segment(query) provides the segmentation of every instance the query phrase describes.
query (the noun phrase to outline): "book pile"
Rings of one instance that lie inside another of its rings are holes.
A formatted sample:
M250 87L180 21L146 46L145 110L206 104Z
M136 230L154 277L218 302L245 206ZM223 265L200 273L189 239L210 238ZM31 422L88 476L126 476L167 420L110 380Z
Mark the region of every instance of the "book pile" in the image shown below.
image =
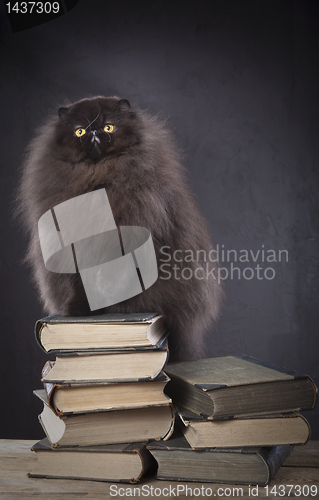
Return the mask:
M112 314L79 318L64 317L56 315L38 321L36 325L36 337L40 346L48 353L56 355L55 361L48 361L41 372L44 389L33 392L43 401L44 407L39 419L47 437L32 447L38 458L36 468L28 476L35 477L49 477L129 482L136 482L155 461L146 449L147 441L168 438L173 429L174 421L170 398L163 391L169 379L162 370L168 358L167 335L162 317L152 313L148 314Z
M165 371L171 379L165 391L172 399L178 413L182 435L164 442L149 443L147 447L159 464L157 478L168 480L246 484L253 485L267 485L292 450L292 445L305 443L310 437L310 425L298 411L312 409L316 400L317 388L309 377L259 361L247 356L227 356L196 361L167 364Z

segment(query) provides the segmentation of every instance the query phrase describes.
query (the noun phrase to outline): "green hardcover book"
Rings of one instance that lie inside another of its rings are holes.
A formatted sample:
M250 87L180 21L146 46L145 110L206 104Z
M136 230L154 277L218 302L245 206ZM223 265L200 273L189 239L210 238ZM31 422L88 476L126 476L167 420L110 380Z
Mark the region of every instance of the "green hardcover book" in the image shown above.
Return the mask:
M165 370L171 380L167 386L166 392L172 399L174 403L208 419L222 419L241 416L280 413L312 409L316 401L317 388L309 376L300 374L294 371L272 365L247 356L229 356L225 357L211 358L194 361L168 364Z
M35 390L34 393L43 403L43 410L39 417L39 421L53 447L70 446L87 446L120 443L145 442L151 440L168 439L173 431L174 425L174 413L169 405L124 410L92 412L81 414L58 417L49 406L45 390Z
M269 483L293 448L288 445L282 446L255 448L257 447L237 448L207 448L200 451L192 449L184 437L177 437L164 442L152 442L147 445L147 449L151 452L158 463L157 479L176 481L210 482L234 484L265 485Z
M102 351L111 349L116 350L125 348L131 350L139 349L150 350L158 348L162 343L167 333L163 317L155 313L134 313L130 314L107 314L82 317L68 317L57 314L38 320L35 326L35 334L37 342L45 352L55 353L79 351Z
M52 448L47 438L33 445L32 450L37 454L37 463L35 467L28 475L29 477L75 479L115 482L134 483L138 482L145 472L154 466L154 460L151 455L146 449L146 443L118 444L99 446L91 446L71 448Z

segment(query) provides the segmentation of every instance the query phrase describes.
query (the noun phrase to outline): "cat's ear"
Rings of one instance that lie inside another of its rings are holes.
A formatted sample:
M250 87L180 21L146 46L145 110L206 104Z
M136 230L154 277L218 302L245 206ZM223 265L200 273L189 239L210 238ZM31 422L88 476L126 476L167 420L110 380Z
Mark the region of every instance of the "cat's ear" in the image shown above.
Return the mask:
M131 105L129 101L126 99L120 99L117 104L120 109L122 110L126 110L130 109Z
M58 116L61 118L66 116L68 112L68 108L64 107L60 107L58 110Z

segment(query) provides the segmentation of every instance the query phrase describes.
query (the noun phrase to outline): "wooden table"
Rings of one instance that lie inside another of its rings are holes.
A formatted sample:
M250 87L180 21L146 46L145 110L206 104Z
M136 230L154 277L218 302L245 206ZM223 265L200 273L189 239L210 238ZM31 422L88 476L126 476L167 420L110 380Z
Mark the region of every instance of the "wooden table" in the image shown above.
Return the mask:
M67 500L78 499L93 500L117 498L129 498L122 489L123 496L112 496L110 489L111 484L100 482L52 479L36 479L27 477L27 472L32 469L32 464L36 459L35 453L31 452L30 448L35 441L19 440L0 440L0 500L28 499L49 500ZM319 441L311 441L306 445L295 448L290 456L278 472L267 492L263 487L258 487L258 498L269 498L273 499L288 498L288 487L283 496L279 495L279 485L293 485L289 498L310 499L319 497ZM241 486L242 490L238 493L236 488L233 494L234 485L223 485L203 483L178 483L191 487L195 495L191 495L180 492L179 497L191 499L200 498L214 498L248 499L257 498L249 494L249 486ZM117 486L131 489L148 485L147 491L151 492L151 485L158 494L160 489L171 486L176 488L177 483L157 480L152 477L142 481L139 486L129 485L117 485ZM314 496L298 495L299 489L294 486L316 485L318 490ZM132 498L147 498L154 499L175 498L172 496L155 495L153 489L153 496L137 495L137 490ZM212 490L212 497L198 495L196 488L204 486ZM222 497L218 492L218 488L224 488L225 493ZM274 486L277 486L277 494L275 494Z

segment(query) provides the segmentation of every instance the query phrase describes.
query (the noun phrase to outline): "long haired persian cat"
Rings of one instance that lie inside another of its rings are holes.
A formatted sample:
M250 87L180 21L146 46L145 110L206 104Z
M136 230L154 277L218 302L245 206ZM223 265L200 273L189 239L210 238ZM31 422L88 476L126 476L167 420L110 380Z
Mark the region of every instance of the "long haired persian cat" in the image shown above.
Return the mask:
M203 219L186 184L183 170L166 125L131 105L127 100L114 97L96 97L81 100L67 107L63 107L42 126L29 146L18 193L18 210L24 227L28 231L29 243L26 260L31 266L45 311L49 314L60 311L65 315L92 315L79 274L61 274L50 272L45 268L38 237L38 220L47 211L56 205L79 195L102 188L106 190L117 226L143 226L151 232L158 261L159 277L151 287L139 295L97 312L145 312L156 311L163 315L170 331L169 344L172 360L196 359L205 356L205 337L208 327L218 316L222 294L221 288L212 275L195 274L196 267L205 267L205 262L195 259L182 260L186 252L194 256L209 252L213 247ZM175 277L161 272L161 263L168 260L167 253L172 257L169 263L171 272L174 264L173 252L178 249L178 268L188 267L192 271ZM161 248L166 247L164 260Z

